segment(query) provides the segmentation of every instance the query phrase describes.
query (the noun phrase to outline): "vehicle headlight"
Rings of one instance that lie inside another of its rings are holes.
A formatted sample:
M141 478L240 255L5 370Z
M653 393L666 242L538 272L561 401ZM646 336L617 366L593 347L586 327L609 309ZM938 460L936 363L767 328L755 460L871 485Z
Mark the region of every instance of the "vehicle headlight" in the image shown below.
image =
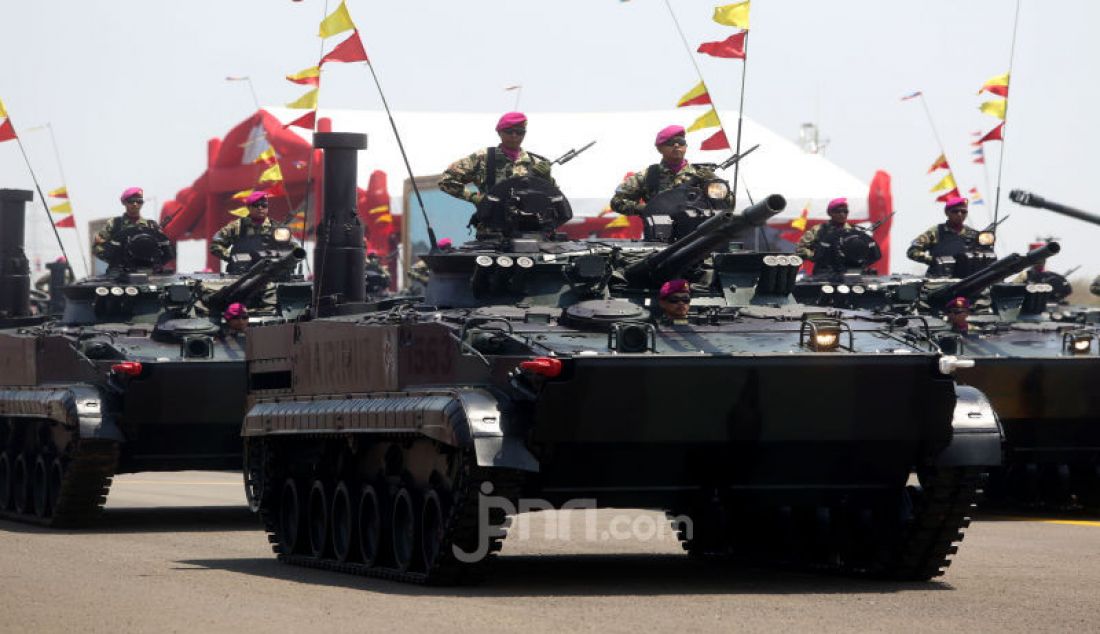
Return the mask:
M1073 352L1078 354L1087 353L1091 346L1091 337L1077 338L1072 343Z
M730 191L729 186L725 181L712 181L706 184L706 191L707 197L713 200L723 200L728 196Z
M839 294L847 294L850 292L850 288L846 285L842 284L839 284L836 289Z
M840 337L839 329L827 328L820 328L813 334L812 341L812 349L815 351L830 351L836 349L839 343Z
M982 246L993 246L995 243L995 233L988 231L983 231L978 234L978 244Z
M272 234L272 239L276 242L288 242L291 240L292 236L290 229L285 227L275 228Z

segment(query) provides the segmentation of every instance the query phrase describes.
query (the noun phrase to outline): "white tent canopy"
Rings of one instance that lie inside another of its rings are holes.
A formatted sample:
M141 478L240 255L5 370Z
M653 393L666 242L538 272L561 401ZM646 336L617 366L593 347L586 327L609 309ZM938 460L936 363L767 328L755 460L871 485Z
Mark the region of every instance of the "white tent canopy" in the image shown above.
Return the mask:
M668 125L678 123L686 127L703 112L701 108L672 110L582 113L568 112L528 112L528 133L523 147L552 159L596 139L596 145L572 161L554 168L554 176L578 216L595 215L604 208L627 172L638 171L660 159L652 144L657 131ZM745 159L740 171L742 193L746 187L753 199L777 192L788 199L787 217L797 215L808 201L811 206L811 216L824 217L825 202L841 195L850 199L854 217L865 211L869 185L819 155L805 153L796 144L746 118L743 124L742 150L759 143L761 147ZM500 113L409 112L393 112L415 176L439 175L451 162L498 141L494 128ZM318 115L332 119L334 131L367 133L368 149L360 155L359 185L364 188L372 171L381 170L387 173L394 209L400 209L401 184L408 177L385 111L323 110ZM732 154L729 150L703 152L696 148L717 129L708 129L688 134L688 159L695 162L719 162ZM301 115L302 111L271 107L267 110L286 123ZM721 112L732 142L737 112ZM733 178L732 167L723 175Z

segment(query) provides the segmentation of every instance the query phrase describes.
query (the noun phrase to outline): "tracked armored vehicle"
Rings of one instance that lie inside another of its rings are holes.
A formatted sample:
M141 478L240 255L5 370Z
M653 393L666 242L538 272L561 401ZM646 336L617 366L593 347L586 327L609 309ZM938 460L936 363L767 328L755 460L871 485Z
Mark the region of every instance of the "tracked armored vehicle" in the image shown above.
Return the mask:
M355 227L356 152L367 144L364 134L317 133L314 144L325 151L325 212L315 264L318 313L296 323L254 327L248 341L249 408L242 431L246 444L246 481L280 561L410 582L451 583L479 578L504 534L505 516L517 509L574 506L579 499L613 507L661 509L673 515L687 551L701 557L803 566L903 579L928 579L941 573L961 536L982 471L1000 460L1000 431L991 408L979 391L954 385L955 359L931 352L927 341L906 341L894 319L796 305L789 298L799 258L728 251L729 236L762 223L785 206L777 195L739 212L722 206L729 189L722 181L668 195L680 200L670 217L672 241L566 241L553 231L569 210L563 195L548 183L525 177L497 184L481 211L495 237L424 256L431 273L423 302L397 298L373 305L362 302L362 232ZM655 294L663 281L691 279L691 311L683 323L653 314Z
M99 513L114 473L240 468L243 454L238 430L245 408L246 383L243 338L222 331L218 323L222 309L232 301L257 304L252 317L256 322L297 313L309 305L309 284L288 274L305 253L291 245L271 252L241 276L177 275L163 268L167 242L159 231L141 228L121 236L110 252L110 274L82 280L61 289L65 299L63 315L54 320L26 317L26 275L0 270L0 286L7 309L0 309L0 517L56 527L84 526ZM0 218L0 243L21 240L22 215L31 192L2 190L3 214Z

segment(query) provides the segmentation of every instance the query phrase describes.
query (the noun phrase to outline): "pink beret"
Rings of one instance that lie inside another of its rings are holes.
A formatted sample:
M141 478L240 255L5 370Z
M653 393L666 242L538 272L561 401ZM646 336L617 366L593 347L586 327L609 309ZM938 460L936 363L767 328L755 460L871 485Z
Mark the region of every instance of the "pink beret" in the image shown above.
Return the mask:
M527 117L521 112L508 112L501 116L496 126L496 131L501 131L515 126L527 122Z
M944 209L945 211L952 208L960 206L966 207L968 204L968 199L958 196L949 196L945 201Z
M835 208L843 206L843 207L847 207L848 203L847 198L842 197L840 198L836 198L830 201L827 206L827 212L832 212Z
M957 308L969 309L971 305L968 299L964 297L960 296L951 300L947 303L945 308L949 310Z
M120 201L124 202L128 199L135 196L143 196L143 192L142 188L136 187L129 187L123 191L120 197Z
M263 200L268 198L268 194L265 190L260 190L252 193L247 196L244 201L246 205L251 205L259 200Z
M226 309L223 314L224 319L228 320L239 317L248 317L248 309L241 303L231 303Z
M665 282L661 287L659 293L659 299L663 299L673 294L680 293L690 293L690 289L687 280L681 279L675 279Z
M677 125L671 125L664 128L660 131L658 133L655 140L655 145L660 145L677 136L684 136L686 133L684 127Z
M451 239L447 238L443 238L438 241L437 246L442 249L447 249L452 247L453 243Z

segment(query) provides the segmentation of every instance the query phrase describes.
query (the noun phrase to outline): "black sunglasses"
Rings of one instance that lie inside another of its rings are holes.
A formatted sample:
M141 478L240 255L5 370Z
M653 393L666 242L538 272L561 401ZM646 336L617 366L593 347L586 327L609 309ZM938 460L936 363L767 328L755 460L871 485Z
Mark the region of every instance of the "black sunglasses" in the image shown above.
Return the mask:
M253 203L249 206L254 207L256 207L265 208L269 206L268 202L264 201L258 201Z
M513 135L526 135L526 128L509 128L508 129L502 130L502 134Z
M667 297L662 300L670 303L685 304L690 304L690 296L680 295L675 296L670 296Z
M144 199L136 198L131 198L126 201L126 204L144 204Z
M663 146L686 146L687 144L685 139L681 138L675 138L660 144Z
M968 214L968 209L964 208L953 208L948 210L948 213L955 213Z

